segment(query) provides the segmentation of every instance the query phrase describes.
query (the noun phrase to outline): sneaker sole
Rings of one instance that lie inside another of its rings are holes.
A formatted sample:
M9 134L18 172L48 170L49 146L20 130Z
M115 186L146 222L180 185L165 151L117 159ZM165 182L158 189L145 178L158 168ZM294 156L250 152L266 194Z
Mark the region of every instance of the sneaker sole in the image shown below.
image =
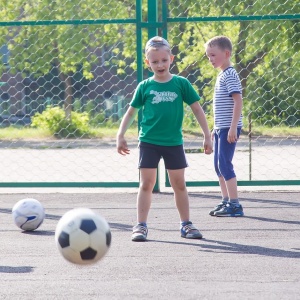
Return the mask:
M137 242L143 242L147 240L148 239L142 236L138 236L136 237L132 237L131 240Z
M220 211L222 208L221 208L217 210L213 210L209 212L209 215L214 216L215 216L215 213Z
M204 237L202 235L196 236L191 236L189 237L181 235L182 238L191 239L201 239Z
M221 215L223 214L217 215L219 214L214 214L214 216L219 217L242 217L245 215L243 214L225 214Z

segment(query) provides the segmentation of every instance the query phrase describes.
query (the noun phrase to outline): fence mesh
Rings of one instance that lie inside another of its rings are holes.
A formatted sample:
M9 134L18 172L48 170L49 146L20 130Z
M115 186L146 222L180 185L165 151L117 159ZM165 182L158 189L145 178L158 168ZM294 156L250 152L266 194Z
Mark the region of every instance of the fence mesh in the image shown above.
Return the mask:
M202 103L208 115L212 114L211 102L213 91L213 86L218 72L210 67L204 53L203 45L210 38L216 35L226 35L230 37L234 45L232 60L241 78L243 89L244 107L243 111L244 119L244 133L239 141L235 161L238 177L241 180L289 180L299 178L299 161L297 157L299 153L300 98L299 85L299 39L300 25L299 20L289 20L288 14L299 13L299 2L265 1L203 1L196 3L186 2L185 8L176 1L169 1L175 7L169 11L172 18L181 17L191 18L202 16L211 17L208 22L174 22L169 25L169 37L172 36L175 43L175 53L179 59L174 69L191 80L198 88L202 96ZM201 177L202 163L208 160L204 157L202 162L194 155L190 155L191 166L196 172L188 172L188 180L194 181ZM216 16L224 19L228 16L248 16L239 21L220 21ZM215 178L214 171L206 167L202 180ZM257 20L247 21L247 18L260 16Z
M128 1L110 0L101 2L92 0L38 1L13 0L0 2L0 53L1 83L0 122L1 182L116 182L138 182L137 121L133 124L127 135L132 154L128 157L121 157L116 153L114 139L119 124L137 85L137 59L136 14L138 1ZM299 70L300 52L300 21L294 16L300 13L299 1L215 1L171 1L158 1L158 21L167 25L168 38L176 58L171 72L188 77L201 96L201 101L212 127L212 102L213 88L217 73L209 64L204 54L204 42L216 35L227 35L232 39L234 46L232 60L242 80L244 103L244 127L235 158L236 171L239 180L298 180L300 164L299 158L300 114ZM190 167L186 175L188 181L215 181L212 158L198 152L202 142L202 136L190 111L187 106L184 124L185 146ZM147 14L152 8L142 1L142 21L147 24ZM148 37L146 25L142 35L144 45ZM162 7L166 3L168 14L165 20ZM163 28L158 26L158 34L163 34ZM148 76L148 70L143 70L144 79Z

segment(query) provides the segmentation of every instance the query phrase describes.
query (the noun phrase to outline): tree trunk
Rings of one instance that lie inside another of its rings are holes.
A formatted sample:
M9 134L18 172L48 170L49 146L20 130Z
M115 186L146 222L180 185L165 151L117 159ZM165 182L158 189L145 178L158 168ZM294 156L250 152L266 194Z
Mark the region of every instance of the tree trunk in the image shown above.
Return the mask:
M69 119L71 118L72 107L73 97L73 93L72 86L71 77L63 73L60 73L60 78L64 85L64 109L66 114L66 118Z

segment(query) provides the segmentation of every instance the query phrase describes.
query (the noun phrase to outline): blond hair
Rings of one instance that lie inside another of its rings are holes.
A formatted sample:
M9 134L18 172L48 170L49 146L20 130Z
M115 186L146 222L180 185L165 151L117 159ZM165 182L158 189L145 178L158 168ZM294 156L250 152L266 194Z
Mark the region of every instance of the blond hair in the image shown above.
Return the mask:
M150 50L157 50L164 47L170 52L171 55L171 47L167 40L159 36L156 36L148 40L145 47L145 53L146 57L148 53Z
M205 48L211 47L215 47L215 46L221 49L222 50L230 50L228 51L232 52L232 44L231 40L227 37L225 36L218 36L214 37L205 43Z

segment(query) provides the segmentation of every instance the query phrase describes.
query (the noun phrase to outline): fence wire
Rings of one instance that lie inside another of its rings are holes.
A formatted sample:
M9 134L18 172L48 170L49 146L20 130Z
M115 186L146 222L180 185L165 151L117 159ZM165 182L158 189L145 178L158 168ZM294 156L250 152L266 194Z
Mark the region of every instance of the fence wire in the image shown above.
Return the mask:
M137 57L139 53L137 32L142 27L142 45L148 38L147 30L154 26L160 35L166 35L172 46L172 51L176 58L171 71L186 77L190 80L201 96L201 102L212 128L212 102L213 88L217 73L209 64L204 52L204 42L216 35L227 35L233 42L234 48L232 60L242 80L244 104L244 127L235 158L236 172L240 181L247 182L263 181L267 184L276 181L280 184L299 184L300 154L300 93L299 89L300 33L300 1L235 1L152 1L123 1L113 0L97 2L93 0L37 1L12 0L0 2L0 83L0 134L1 170L0 181L3 186L37 185L51 183L58 186L65 182L79 186L137 186L139 178L137 167L138 154L137 145L137 121L127 135L132 151L131 155L125 158L116 154L114 138L121 119L128 106L139 79ZM184 123L185 145L189 166L186 176L191 185L216 183L212 158L198 152L202 143L202 136L190 110L186 106ZM148 13L152 11L154 2L158 18L155 24L148 24ZM145 79L148 75L148 71L145 67L141 73ZM141 20L136 17L139 9L143 9Z

